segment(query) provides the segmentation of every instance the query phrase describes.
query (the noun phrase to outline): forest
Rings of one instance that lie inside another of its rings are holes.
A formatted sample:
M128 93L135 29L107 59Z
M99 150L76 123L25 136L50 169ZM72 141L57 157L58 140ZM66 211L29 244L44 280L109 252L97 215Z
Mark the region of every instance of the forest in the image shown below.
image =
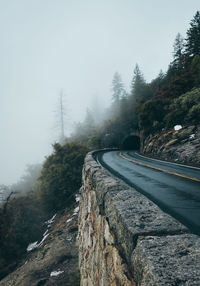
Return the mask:
M96 123L96 113L91 110L87 110L86 118L83 123L79 123L72 137L73 140L86 144L91 149L96 149L104 147L120 147L121 139L135 131L138 130L146 136L160 131L164 128L169 129L178 124L186 125L189 124L198 124L200 120L200 85L200 13L198 10L192 20L185 39L178 32L173 45L173 60L169 65L166 74L160 71L157 77L149 83L146 82L143 74L137 63L135 67L131 84L131 90L129 94L125 89L120 74L115 72L112 82L112 104L109 109L105 111L104 116L105 120L99 124Z
M53 148L53 153L47 157L43 165L31 166L27 169L27 173L19 183L12 186L7 200L0 207L0 280L16 267L22 256L26 254L26 249L28 244L42 235L44 228L44 221L56 212L69 207L75 200L75 196L81 185L81 179L82 167L86 153L91 150L109 147L116 147L120 148L123 138L137 130L145 136L173 128L175 124L188 125L198 125L200 121L200 12L197 11L190 23L185 40L178 32L173 45L173 59L165 73L160 71L157 77L148 84L137 63L134 69L130 94L125 90L120 73L116 72L113 77L112 84L112 104L107 110L103 111L103 120L97 120L97 114L93 111L88 109L84 122L78 123L70 138L66 138L64 143L54 143Z

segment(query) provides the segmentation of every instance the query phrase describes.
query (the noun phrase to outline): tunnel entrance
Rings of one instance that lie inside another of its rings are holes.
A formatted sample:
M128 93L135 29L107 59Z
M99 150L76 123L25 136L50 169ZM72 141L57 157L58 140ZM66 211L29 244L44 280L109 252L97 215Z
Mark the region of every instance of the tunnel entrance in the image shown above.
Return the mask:
M126 137L123 142L122 145L122 149L127 150L139 150L140 148L140 137L136 135L133 135Z

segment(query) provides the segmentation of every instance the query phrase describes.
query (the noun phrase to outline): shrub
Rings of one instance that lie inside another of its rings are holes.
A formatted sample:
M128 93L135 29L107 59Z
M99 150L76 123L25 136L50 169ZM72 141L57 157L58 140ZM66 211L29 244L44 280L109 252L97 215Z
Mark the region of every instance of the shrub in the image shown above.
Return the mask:
M58 143L53 145L54 150L53 154L48 157L45 162L42 169L40 178L39 179L40 183L39 190L39 198L41 199L46 210L50 212L54 212L63 208L64 208L73 202L74 198L74 193L80 188L82 176L82 167L87 150L85 146L77 143L71 142L73 143L67 143L62 146Z
M182 125L184 121L185 113L185 111L180 109L181 110L174 109L165 116L164 120L166 127L171 128L169 127L173 127L173 126L178 124Z
M166 113L166 109L167 101L160 98L154 98L149 100L142 104L143 105L139 107L139 122L140 128L144 130L146 134L153 133L158 130L162 129L164 127L163 123L164 125L163 119Z
M169 108L169 113L165 116L164 120L167 126L168 127L172 127L176 124L186 124L191 122L195 123L199 123L200 121L200 89L196 88L191 91L184 94L173 100Z
M200 121L200 103L198 104L191 107L193 108L190 108L190 109L187 116L186 117L186 121L189 122L187 121L192 121L194 123L199 123Z

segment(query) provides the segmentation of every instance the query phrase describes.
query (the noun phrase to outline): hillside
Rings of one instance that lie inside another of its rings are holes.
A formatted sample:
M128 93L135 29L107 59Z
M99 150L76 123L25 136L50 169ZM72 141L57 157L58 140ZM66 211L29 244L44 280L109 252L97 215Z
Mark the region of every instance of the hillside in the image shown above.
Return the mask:
M38 247L34 248L32 247L36 244L29 245L29 250L18 266L17 269L0 281L0 286L40 286L44 285L61 286L74 286L79 285L78 254L78 247L76 243L76 239L78 227L78 213L77 204L71 207L71 210L59 212L51 219L46 224L46 230L43 238L43 242L38 243Z
M145 139L144 143L143 154L156 158L169 161L196 166L200 167L200 126L191 125L191 126L180 128L182 129L176 130L172 129L161 132L154 135L150 135Z

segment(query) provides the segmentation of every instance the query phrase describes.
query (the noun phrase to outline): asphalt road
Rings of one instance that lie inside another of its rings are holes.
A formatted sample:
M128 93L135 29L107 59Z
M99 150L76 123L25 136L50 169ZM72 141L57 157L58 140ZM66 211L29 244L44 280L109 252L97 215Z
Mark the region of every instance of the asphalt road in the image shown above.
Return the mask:
M115 151L110 151L99 155L98 159L103 166L130 185L156 203L160 208L174 217L184 224L193 232L200 235L200 168L197 168L156 160L142 156L135 152Z

